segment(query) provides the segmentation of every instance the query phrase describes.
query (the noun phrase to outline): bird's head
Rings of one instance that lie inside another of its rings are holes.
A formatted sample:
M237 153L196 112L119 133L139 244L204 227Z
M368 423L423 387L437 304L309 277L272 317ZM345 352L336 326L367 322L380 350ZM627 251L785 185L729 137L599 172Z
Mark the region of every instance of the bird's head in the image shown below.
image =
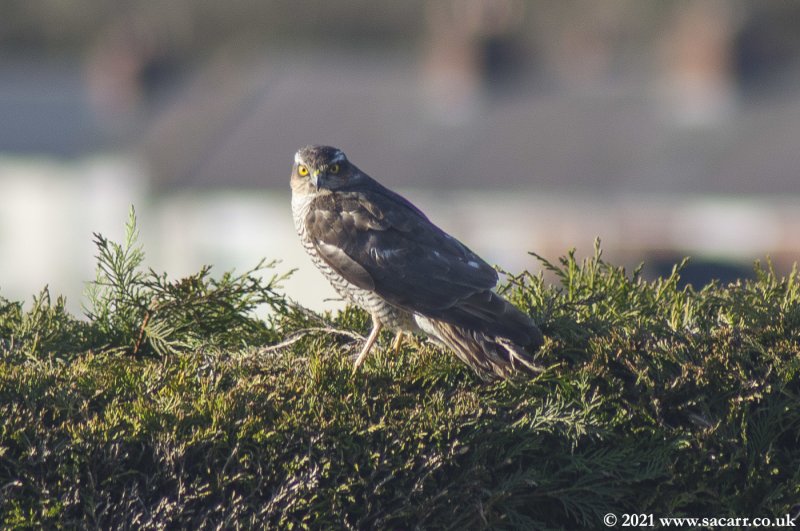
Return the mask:
M305 194L314 193L320 190L337 190L352 184L359 179L362 174L355 166L350 163L343 152L336 148L328 146L310 145L300 149L295 155L291 179L292 191Z

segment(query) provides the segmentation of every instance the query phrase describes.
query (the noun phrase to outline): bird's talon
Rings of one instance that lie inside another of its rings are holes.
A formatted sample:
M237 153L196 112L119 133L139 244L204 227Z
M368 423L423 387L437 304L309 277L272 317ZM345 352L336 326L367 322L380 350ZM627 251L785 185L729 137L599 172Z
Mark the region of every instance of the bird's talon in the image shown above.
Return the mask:
M394 339L392 347L395 357L399 355L399 352L403 342L403 335L404 337L403 331L398 331Z

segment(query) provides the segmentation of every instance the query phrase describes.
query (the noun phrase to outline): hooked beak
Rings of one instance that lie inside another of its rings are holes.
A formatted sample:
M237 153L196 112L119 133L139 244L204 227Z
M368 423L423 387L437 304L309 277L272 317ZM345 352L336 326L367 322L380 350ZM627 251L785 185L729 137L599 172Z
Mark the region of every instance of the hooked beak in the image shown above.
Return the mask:
M320 176L320 172L318 171L313 171L311 174L311 181L316 189L319 190L321 182Z

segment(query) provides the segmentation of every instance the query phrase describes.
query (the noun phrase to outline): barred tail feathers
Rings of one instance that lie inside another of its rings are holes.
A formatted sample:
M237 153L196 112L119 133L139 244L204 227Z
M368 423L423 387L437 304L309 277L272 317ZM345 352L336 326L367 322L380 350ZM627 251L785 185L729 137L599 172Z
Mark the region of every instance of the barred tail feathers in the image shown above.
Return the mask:
M453 351L458 358L485 379L508 378L524 373L533 374L541 372L541 368L534 364L531 356L522 345L504 337L494 336L482 331L469 329L442 321L417 316L417 322L423 330ZM528 347L534 350L539 348L541 341L534 341ZM534 327L535 332L539 330Z

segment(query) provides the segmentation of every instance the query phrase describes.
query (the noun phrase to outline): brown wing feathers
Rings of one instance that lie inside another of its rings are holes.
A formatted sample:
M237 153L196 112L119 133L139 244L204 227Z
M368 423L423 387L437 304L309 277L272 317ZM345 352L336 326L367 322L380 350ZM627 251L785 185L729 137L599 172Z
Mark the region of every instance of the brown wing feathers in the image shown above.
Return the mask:
M316 197L306 221L307 230L324 260L342 276L360 288L373 290L393 305L454 324L510 339L522 345L541 344L541 334L528 317L491 291L497 281L497 273L469 249L434 225L407 200L373 181L368 191L327 193Z

